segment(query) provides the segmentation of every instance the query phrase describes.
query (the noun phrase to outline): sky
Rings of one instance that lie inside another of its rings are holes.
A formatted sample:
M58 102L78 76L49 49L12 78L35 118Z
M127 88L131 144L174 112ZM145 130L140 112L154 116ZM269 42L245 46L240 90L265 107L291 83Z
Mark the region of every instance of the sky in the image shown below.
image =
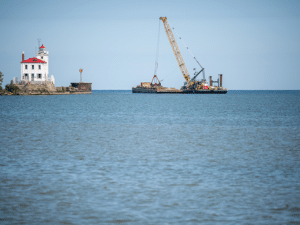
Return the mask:
M134 0L108 1L80 0L64 1L60 0L40 1L0 0L0 70L4 75L3 87L15 77L20 77L22 52L25 51L25 59L35 57L35 50L38 46L38 38L49 52L49 73L55 77L56 86L69 86L71 82L80 82L79 68L83 69L83 82L92 82L92 90L129 90L142 82L150 82L154 74L157 48L159 42L157 75L163 86L179 88L183 85L184 79L176 60L159 17L163 16L167 17L169 24L179 35L200 63L205 69L206 80L211 75L215 81L219 74L223 74L223 86L229 90L300 90L300 76L298 68L300 64L300 1L296 0L226 0L213 0L209 1L195 0L154 0L150 1ZM179 48L191 77L200 68L176 34L174 33Z

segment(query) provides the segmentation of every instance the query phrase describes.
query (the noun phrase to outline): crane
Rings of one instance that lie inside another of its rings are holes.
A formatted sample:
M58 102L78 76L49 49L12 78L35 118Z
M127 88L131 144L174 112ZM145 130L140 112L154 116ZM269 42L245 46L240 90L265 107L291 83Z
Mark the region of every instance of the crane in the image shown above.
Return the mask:
M201 68L200 72L195 72L194 77L191 79L188 71L181 54L176 41L174 37L173 33L169 25L166 17L160 17L159 19L163 21L165 31L166 33L171 46L174 54L179 66L185 80L186 81L185 84L184 88L192 88L197 89L199 88L201 84L205 82L205 74L204 69L200 64L194 56L194 58ZM203 80L201 81L200 82L195 80L196 78L202 71L203 75Z
M171 29L167 21L167 18L165 17L160 17L160 20L162 20L168 38L175 56L182 73L184 78L185 79L188 84L190 80L190 77L187 69L178 47L175 39Z

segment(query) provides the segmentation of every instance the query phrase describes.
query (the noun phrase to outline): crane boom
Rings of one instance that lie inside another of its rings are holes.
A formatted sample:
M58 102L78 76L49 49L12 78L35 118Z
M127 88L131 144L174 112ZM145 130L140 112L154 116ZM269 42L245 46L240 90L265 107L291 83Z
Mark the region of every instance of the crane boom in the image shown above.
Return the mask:
M178 47L175 39L171 29L167 21L167 18L165 17L160 17L160 21L161 19L164 25L165 31L169 40L170 43L175 56L179 66L184 78L188 84L190 81L190 76L187 69Z

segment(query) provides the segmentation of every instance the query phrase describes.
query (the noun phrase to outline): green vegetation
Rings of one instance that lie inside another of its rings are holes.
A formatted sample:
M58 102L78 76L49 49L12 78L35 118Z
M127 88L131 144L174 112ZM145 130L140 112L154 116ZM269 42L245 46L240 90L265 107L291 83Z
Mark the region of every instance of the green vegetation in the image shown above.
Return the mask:
M14 95L18 94L19 90L20 91L19 87L18 87L14 85L12 79L9 85L8 83L5 87L5 90L14 94Z
M2 91L3 75L4 76L0 70L0 91Z

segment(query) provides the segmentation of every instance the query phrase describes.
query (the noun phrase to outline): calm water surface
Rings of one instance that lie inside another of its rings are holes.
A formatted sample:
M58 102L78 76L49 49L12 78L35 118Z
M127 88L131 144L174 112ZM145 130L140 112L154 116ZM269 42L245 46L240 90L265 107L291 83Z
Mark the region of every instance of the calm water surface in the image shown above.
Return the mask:
M225 95L169 95L133 94L129 91L93 91L92 95L50 96L0 96L0 224L204 224L300 224L300 91L231 91Z

